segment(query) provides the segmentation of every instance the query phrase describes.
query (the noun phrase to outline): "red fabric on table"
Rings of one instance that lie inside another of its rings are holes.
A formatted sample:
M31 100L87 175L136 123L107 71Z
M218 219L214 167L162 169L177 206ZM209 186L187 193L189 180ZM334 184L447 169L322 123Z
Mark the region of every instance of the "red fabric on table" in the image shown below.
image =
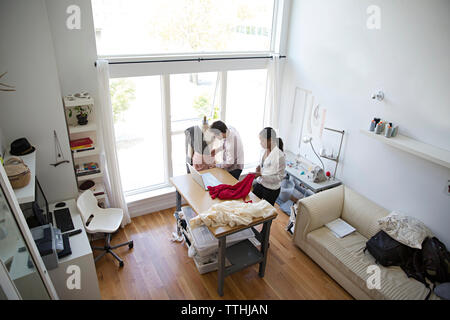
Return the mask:
M231 200L236 199L245 198L250 192L255 175L253 174L248 174L243 180L233 185L222 184L215 186L208 186L209 193L212 199L218 198L222 200Z

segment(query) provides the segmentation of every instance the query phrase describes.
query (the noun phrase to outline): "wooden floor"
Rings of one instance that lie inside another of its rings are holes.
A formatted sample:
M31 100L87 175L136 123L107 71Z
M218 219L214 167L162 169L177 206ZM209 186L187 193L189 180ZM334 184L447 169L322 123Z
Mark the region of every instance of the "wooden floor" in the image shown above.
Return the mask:
M134 240L134 248L123 247L115 250L122 258L126 266L119 268L117 262L108 254L96 263L97 273L102 299L352 299L352 297L296 246L292 243L292 238L284 229L288 221L288 216L279 210L279 214L272 224L267 265L264 279L258 276L258 266L253 266L225 278L224 297L217 295L217 271L200 276L192 259L188 257L185 244L170 241L171 234L175 229L174 208L133 218L131 223L114 235L112 245L129 240ZM97 240L94 245L102 245L102 240Z

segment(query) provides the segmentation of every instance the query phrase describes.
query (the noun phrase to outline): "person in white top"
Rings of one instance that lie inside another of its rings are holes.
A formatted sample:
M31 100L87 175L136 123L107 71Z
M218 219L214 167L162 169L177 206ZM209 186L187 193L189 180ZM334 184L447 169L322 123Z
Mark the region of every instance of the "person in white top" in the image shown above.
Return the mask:
M227 170L231 175L237 179L239 179L241 173L244 166L244 154L243 145L239 134L235 128L231 127L227 127L225 123L219 120L214 122L210 127L210 129L214 134L217 139L221 140L221 146L218 148L211 151L211 156L215 157L214 156L221 151L223 151L223 161L216 163L216 167L222 168Z
M259 134L260 141L264 151L261 158L260 164L254 173L256 177L256 181L253 187L253 193L260 198L268 201L273 206L280 193L281 183L285 176L285 155L283 151L283 143L281 138L277 138L275 130L269 127L265 127Z

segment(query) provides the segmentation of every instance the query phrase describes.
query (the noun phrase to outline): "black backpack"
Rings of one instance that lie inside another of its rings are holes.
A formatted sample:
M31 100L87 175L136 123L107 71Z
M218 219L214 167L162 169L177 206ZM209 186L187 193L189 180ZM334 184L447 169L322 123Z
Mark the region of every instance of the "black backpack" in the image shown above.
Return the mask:
M422 244L422 249L423 267L425 274L426 278L427 278L434 283L437 282L442 283L446 282L450 282L450 253L447 251L446 246L435 237L431 238L426 238Z
M441 283L450 282L450 254L447 250L444 244L435 237L431 238L426 238L422 244L422 250L418 250L416 249L413 255L405 264L401 266L403 270L407 275L423 283L430 291L425 299L428 299L433 289L431 289L427 281L427 279L432 282L434 288L437 283Z
M367 241L365 250L368 250L371 255L375 258L376 262L386 267L389 266L400 266L404 265L409 260L415 250L399 242L392 238L386 233L382 230Z

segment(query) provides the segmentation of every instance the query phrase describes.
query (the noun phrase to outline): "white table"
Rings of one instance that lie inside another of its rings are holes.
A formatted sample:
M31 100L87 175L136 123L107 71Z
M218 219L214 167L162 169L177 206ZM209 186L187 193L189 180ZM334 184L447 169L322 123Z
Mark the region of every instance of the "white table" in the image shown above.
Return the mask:
M65 200L66 206L61 208L55 208L55 204L50 204L48 209L52 212L56 209L69 208L75 229L81 229L82 232L69 238L72 254L60 259L57 269L49 270L49 274L55 288L60 299L101 299L97 276L92 250L78 210L74 199ZM78 266L80 271L80 289L71 289L67 287L67 282L72 273L67 273L68 266Z
M301 174L302 170L306 172L306 168L298 167L296 166L290 167L286 164L286 171L289 176L291 176L301 182L303 185L314 193L315 193L338 186L343 183L341 181L335 178L328 179L325 181L318 183L316 183L306 178L306 174ZM295 155L289 152L286 152L286 163L293 162L295 163Z
M340 180L333 178L327 180L319 183L316 183L308 179L305 174L301 174L302 171L306 172L308 168L304 168L296 164L296 156L290 152L286 152L286 168L285 170L287 174L300 182L302 186L303 186L309 190L314 194L340 185L343 183ZM292 234L293 234L295 226L296 216L291 216L288 224L286 230ZM292 167L288 166L289 163L295 163Z

